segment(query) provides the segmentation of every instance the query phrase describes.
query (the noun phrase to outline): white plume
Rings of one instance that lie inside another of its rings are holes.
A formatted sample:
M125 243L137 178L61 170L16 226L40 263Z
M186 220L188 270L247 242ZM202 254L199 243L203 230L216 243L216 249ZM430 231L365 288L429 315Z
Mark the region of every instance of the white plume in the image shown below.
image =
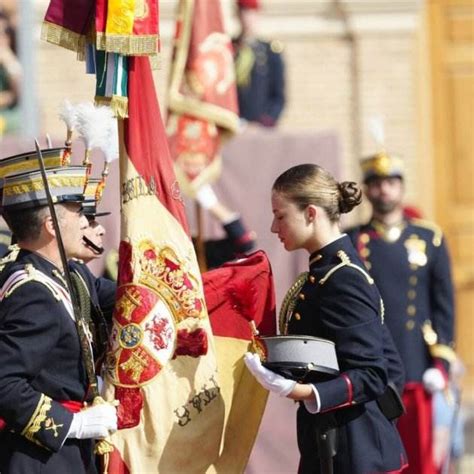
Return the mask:
M80 137L84 142L87 150L91 150L95 148L99 148L103 149L105 143L106 143L109 132L110 122L113 118L113 113L109 106L96 106L91 102L77 104L77 118L76 129Z
M76 123L76 107L71 104L69 100L65 99L61 105L59 111L59 118L65 122L68 131L74 130Z
M385 137L384 124L384 120L382 116L374 116L369 119L368 124L368 129L377 145L378 148L385 148Z
M106 140L102 149L103 153L104 153L106 162L109 163L115 160L119 157L119 145L118 128L117 119L114 117L112 117L108 125L108 131Z

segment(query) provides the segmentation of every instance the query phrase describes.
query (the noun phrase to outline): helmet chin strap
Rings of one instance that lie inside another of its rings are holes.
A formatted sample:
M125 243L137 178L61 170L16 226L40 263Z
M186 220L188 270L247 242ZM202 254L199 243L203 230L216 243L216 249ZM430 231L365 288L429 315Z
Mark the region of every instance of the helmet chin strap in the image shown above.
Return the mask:
M99 255L103 254L104 250L104 248L96 245L90 240L85 236L83 236L83 240L86 245L90 248L98 255Z

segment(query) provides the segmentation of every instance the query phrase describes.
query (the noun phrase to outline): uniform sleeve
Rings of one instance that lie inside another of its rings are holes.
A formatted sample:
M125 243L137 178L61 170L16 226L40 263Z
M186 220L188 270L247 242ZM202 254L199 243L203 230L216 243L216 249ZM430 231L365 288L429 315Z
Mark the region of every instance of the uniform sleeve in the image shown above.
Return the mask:
M93 277L99 301L99 305L102 311L108 320L111 319L115 303L117 285L116 282L104 277L97 278Z
M451 265L447 247L444 238L439 247L436 247L437 252L434 258L430 276L431 280L430 290L431 312L431 320L433 328L438 337L436 345L430 347L431 355L436 359L442 359L446 367L452 362L454 355L452 348L454 336L454 294L451 273Z
M267 110L265 110L266 119L272 122L270 125L274 125L278 120L283 110L285 103L285 86L284 65L281 53L276 53L271 50L269 45L269 72L270 76L269 81L269 88L267 106Z
M432 281L430 294L432 303L431 310L432 321L434 329L438 336L438 342L442 344L452 344L454 333L454 301L450 259L444 238L440 246L437 248L437 252L432 269L431 276Z
M383 343L384 355L387 362L388 381L394 383L400 393L402 393L405 382L405 373L402 360L393 340L393 338L386 324L383 324L382 329Z
M329 381L315 384L320 396L321 406L321 412L357 403L363 403L375 399L384 392L388 379L383 347L383 327L379 312L379 301L373 288L362 273L350 268L344 268L339 270L324 283L327 287L323 294L321 302L321 316L322 323L326 328L329 338L335 342L341 376Z
M1 302L0 331L0 416L6 423L8 428L20 433L31 441L53 451L58 451L67 436L73 415L58 403L42 393L35 390L31 384L35 377L49 362L49 356L58 339L60 332L60 319L54 309L59 303L41 283L30 282L17 289Z

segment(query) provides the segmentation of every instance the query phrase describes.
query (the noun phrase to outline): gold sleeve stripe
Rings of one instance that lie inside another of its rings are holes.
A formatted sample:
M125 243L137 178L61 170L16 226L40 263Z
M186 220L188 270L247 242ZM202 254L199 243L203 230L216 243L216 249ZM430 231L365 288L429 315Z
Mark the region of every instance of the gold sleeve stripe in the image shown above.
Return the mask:
M41 429L41 425L46 419L48 413L51 408L52 404L52 399L45 395L41 393L40 399L36 408L32 416L27 424L23 430L21 434L31 441L37 443L37 441L35 438L35 434Z

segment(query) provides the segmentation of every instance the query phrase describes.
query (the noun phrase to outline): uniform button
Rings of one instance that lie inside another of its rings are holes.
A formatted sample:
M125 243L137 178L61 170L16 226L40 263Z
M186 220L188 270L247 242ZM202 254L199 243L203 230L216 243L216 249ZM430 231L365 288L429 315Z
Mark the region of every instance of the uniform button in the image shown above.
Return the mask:
M309 278L309 281L312 283L314 283L316 279L315 278L315 277L311 275Z
M305 295L302 293L299 294L299 299L304 300L305 300Z
M417 276L412 275L409 279L409 283L413 286L415 286L417 284L418 280Z
M367 248L365 247L360 250L360 254L362 258L367 258L370 254L370 250Z
M370 270L372 266L370 262L366 261L365 264L365 268L366 266L367 270Z
M301 315L299 313L295 313L294 315L295 319L299 321L301 319Z
M407 294L407 295L410 300L414 300L416 297L416 291L412 289L410 289Z
M367 244L370 240L370 236L367 234L363 234L360 236L360 240L363 244Z
M413 330L415 326L415 322L412 320L410 320L406 322L406 329L409 331Z
M408 305L407 310L407 314L410 316L414 316L416 313L416 307L413 305Z

